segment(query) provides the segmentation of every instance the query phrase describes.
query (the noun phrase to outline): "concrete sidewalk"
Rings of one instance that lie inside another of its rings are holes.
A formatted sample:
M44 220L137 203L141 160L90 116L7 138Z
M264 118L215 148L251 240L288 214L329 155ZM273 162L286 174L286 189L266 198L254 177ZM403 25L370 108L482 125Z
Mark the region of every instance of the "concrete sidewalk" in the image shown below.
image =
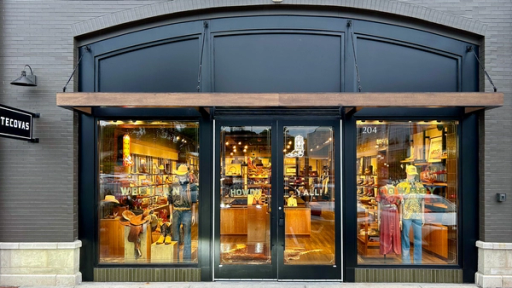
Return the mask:
M474 284L442 284L420 283L351 283L329 282L296 282L252 281L220 281L216 282L131 282L85 282L80 285L74 286L58 286L58 288L69 288L73 287L80 288L120 288L124 287L137 288L203 288L207 287L228 288L249 288L253 287L280 288L284 287L289 288L318 288L322 287L362 288L375 288L379 287L392 288L474 288L479 287ZM43 287L41 286L20 286L20 288Z

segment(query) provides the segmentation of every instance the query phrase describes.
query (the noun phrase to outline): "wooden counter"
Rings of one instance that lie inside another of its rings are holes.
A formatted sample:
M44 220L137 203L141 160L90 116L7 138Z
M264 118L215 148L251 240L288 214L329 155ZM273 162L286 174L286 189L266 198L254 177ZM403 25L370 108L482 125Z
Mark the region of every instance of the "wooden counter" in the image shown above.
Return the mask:
M99 239L100 243L100 259L109 258L124 257L124 226L120 224L119 219L100 219L100 235Z
M285 217L285 235L304 235L309 236L311 233L311 209L303 207L284 207Z
M220 235L247 235L247 207L231 207L229 208L221 208L220 215Z
M247 242L265 242L269 228L270 217L267 211L267 205L260 205L258 209L258 205L249 205L251 206L221 208L221 216L220 220L221 226L221 235L247 235Z
M221 208L220 219L220 235L247 235L247 242L266 242L270 228L270 216L267 212L267 205L261 205L261 209L255 205L251 206ZM286 235L304 235L309 236L311 233L311 209L304 207L284 207L285 217Z
M247 206L247 243L256 242L254 243L262 242L264 243L269 242L270 232L270 214L267 213L267 205L263 205L255 206L257 205Z

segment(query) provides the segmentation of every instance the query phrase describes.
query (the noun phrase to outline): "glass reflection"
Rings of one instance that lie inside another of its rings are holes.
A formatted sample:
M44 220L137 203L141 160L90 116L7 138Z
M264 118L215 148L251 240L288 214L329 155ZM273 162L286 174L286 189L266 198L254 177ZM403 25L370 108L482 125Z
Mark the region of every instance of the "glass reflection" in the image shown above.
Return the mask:
M271 171L271 127L245 126L230 127L221 127L221 162L220 189L221 193L220 228L220 242L221 264L227 265L232 264L266 264L271 263L270 230Z
M334 204L335 196L334 189L335 185L334 168L334 137L331 127L310 127L284 127L284 186L285 240L284 263L288 265L335 265L335 227Z
M197 234L199 182L198 122L159 121L99 121L98 161L99 165L99 208L99 263L197 263L198 232Z
M419 121L397 122L375 121L357 121L357 161L356 165L357 177L357 214L358 264L457 264L457 218L458 204L457 181L458 177L457 168L458 153L457 144L457 121Z

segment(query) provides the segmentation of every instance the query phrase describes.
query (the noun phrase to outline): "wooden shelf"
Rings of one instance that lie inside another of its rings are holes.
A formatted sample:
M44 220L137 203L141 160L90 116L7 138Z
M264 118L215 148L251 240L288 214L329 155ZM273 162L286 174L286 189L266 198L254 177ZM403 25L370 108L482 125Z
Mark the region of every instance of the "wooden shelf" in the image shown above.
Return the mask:
M432 183L428 182L421 182L422 185L427 186L437 186L446 187L449 185L446 183L436 182Z
M358 220L358 232L357 236L358 242L358 252L363 256L368 255L368 247L376 247L380 246L380 241L370 241L370 237L378 237L381 235L368 235L369 231L373 228L377 228L377 222L370 220L370 216L376 209L367 209L363 212L358 212L357 216L359 221L360 218L364 219L360 224ZM359 232L364 229L364 236Z

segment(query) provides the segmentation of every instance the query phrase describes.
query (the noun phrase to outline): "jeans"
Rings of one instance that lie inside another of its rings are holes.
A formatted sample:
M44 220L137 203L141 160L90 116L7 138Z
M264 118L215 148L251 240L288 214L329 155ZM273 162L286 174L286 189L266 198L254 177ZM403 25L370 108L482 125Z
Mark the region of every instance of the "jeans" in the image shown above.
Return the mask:
M413 264L421 264L422 260L422 219L403 219L403 226L401 239L402 251L402 264L411 264L410 253L410 241L409 236L411 224L413 229L414 239L414 247Z
M180 238L180 226L183 225L183 231L184 235L182 235L184 240L184 244L183 259L185 261L191 261L191 230L192 212L189 210L180 211L178 210L174 210L172 216L172 229L173 241L177 241L179 244Z

